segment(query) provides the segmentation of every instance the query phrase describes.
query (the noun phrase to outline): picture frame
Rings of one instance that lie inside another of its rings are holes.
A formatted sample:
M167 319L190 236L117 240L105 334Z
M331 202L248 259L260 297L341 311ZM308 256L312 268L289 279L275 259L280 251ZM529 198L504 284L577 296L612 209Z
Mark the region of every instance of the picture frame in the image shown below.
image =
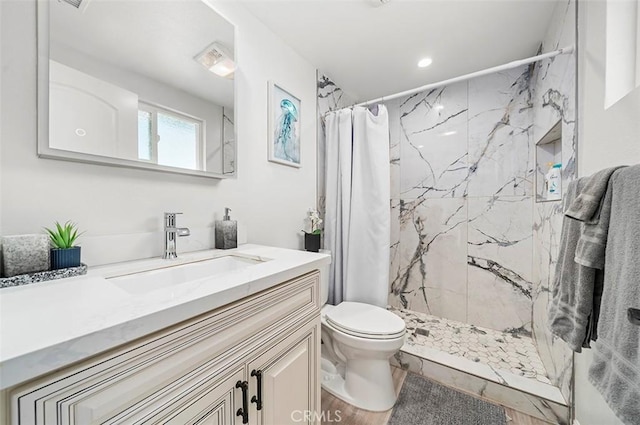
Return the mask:
M281 164L297 168L301 168L301 149L300 132L301 100L280 85L272 81L268 81L268 161Z

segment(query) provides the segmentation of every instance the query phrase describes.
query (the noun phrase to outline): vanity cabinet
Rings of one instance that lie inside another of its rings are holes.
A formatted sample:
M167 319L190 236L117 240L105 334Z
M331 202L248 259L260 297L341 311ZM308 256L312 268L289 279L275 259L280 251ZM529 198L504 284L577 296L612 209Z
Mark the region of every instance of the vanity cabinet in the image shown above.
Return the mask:
M319 275L317 271L299 277L149 336L140 339L15 388L10 393L12 425L166 424L237 425L248 423L254 425L282 425L292 423L317 423L316 415L307 412L320 412L319 370L320 366L320 320Z

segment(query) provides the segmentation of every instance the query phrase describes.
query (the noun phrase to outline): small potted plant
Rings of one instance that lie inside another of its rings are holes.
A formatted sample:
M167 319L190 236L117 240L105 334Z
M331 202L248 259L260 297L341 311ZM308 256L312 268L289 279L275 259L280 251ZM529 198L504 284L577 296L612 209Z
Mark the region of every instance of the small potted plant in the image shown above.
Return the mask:
M321 229L322 219L320 219L318 211L312 208L310 208L307 213L307 216L305 220L305 230L303 230L305 237L304 245L306 251L314 252L318 252L320 248L320 243Z
M80 236L74 223L68 221L63 225L57 222L55 224L55 229L44 228L49 234L52 247L50 251L51 270L54 270L73 267L77 267L81 265L81 246L74 246L76 239Z

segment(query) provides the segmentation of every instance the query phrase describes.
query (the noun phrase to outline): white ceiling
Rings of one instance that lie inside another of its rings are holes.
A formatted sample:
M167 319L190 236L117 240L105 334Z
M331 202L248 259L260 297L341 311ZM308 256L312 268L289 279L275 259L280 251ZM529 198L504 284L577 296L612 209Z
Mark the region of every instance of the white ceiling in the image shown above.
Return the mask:
M215 75L192 59L214 41L221 42L233 55L234 47L234 27L201 0L161 1L138 1L86 0L87 5L83 12L64 2L50 1L50 43L58 43L98 60L172 86L219 105L233 107L234 98L233 81Z
M255 16L314 65L327 74L340 86L359 101L372 99L535 55L547 29L557 0L393 0L382 6L378 0L238 0ZM433 57L433 65L422 70L417 67L418 60L426 56Z

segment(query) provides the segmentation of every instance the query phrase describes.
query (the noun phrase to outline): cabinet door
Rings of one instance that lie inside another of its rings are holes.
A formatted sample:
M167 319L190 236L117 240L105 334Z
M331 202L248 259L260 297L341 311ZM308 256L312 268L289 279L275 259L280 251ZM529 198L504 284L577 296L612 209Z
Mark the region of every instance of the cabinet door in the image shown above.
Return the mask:
M249 363L248 369L251 399L250 413L251 423L257 425L315 424L319 423L320 395L318 388L319 378L319 344L320 324L319 320L313 320L298 330L281 342L277 344ZM262 406L257 406L260 401Z
M178 401L171 407L175 407L170 415L160 415L149 422L175 425L231 425L242 424L242 417L237 415L237 410L243 406L243 391L236 384L245 380L244 369L230 376L203 393L187 395L183 402ZM175 410L176 406L182 407Z
M242 418L236 415L238 408L243 406L243 391L235 384L246 381L246 369L243 365L239 365L231 371L221 376L211 376L207 379L203 379L195 385L185 386L179 392L169 393L167 397L160 399L153 403L144 403L138 408L134 407L112 418L103 424L160 424L183 425L242 425Z

